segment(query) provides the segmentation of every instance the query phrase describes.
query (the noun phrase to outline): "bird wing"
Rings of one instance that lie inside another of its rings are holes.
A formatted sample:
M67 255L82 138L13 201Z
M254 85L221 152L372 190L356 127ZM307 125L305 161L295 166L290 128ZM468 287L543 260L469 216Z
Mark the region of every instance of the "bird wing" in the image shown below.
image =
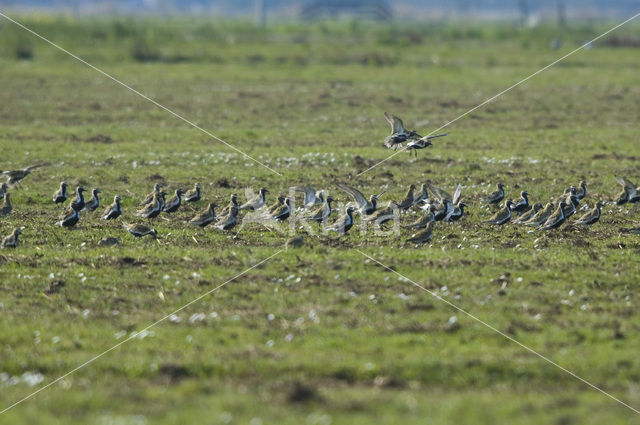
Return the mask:
M620 185L621 185L627 189L631 189L635 190L636 188L635 184L634 184L627 179L620 176L615 176L616 179Z
M420 139L423 140L430 140L432 139L446 136L450 134L449 132L441 134L431 136L429 135L422 138Z
M431 184L428 184L428 189L431 191L435 198L439 199L441 201L445 199L451 201L452 199L451 195L445 191Z
M304 200L305 205L315 203L316 195L316 190L313 188L309 186L294 186L289 189L297 192L301 192L305 194L305 202Z
M403 123L401 119L387 112L384 112L384 116L391 126L392 130L392 134L395 133L402 133L406 132Z
M452 198L452 203L453 205L457 205L460 200L461 195L461 191L462 187L461 184L458 184Z
M497 222L501 221L505 219L509 212L507 205L493 215L489 220L486 221L490 222Z
M365 197L361 192L354 188L342 184L338 184L338 187L349 194L355 201L359 206L361 208L365 208L368 203L367 199Z

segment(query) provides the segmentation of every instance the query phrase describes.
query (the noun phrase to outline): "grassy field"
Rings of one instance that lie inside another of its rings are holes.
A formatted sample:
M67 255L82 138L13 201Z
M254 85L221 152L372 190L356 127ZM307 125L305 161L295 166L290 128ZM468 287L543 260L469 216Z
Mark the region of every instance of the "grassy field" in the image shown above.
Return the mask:
M619 190L614 174L638 180L639 107L637 23L622 29L447 128L452 134L413 159L404 153L356 179L356 174L390 154L380 144L388 132L383 110L403 117L406 124L426 134L614 25L608 23L522 29L503 24L448 23L377 27L357 22L274 25L263 31L245 23L192 20L77 19L31 15L24 24L272 167L281 177L247 159L8 22L0 20L0 169L13 169L47 160L51 165L33 172L13 194L14 212L0 221L3 236L15 226L26 226L19 249L0 251L0 410L266 258L273 258L2 415L0 423L67 424L460 424L637 424L635 413L367 259L364 252L636 408L640 407L640 316L638 312L639 238L618 233L639 219L636 209L606 205L601 222L588 229L562 229L544 234L512 225L496 228L481 223L492 214L479 200L501 179L514 199L525 189L543 204L583 178L589 183L586 204L611 200ZM428 180L451 191L460 182L470 213L457 224L437 223L432 243L418 248L405 242L410 232L384 237L356 230L342 238L307 235L302 249L283 249L289 233L271 232L253 224L238 234L190 229L184 222L210 199L224 205L231 193L269 187L271 200L294 184L311 184L347 201L335 184L345 181L369 194L390 188L384 200L402 198L409 184ZM158 180L173 188L203 184L204 200L154 224L160 240L134 239L118 225L87 214L73 232L54 226L60 209L50 201L60 181L100 188L105 206L115 194L123 195L124 219L131 222L138 202ZM121 246L106 248L97 244L105 235L119 238ZM555 38L563 41L558 50L549 47Z

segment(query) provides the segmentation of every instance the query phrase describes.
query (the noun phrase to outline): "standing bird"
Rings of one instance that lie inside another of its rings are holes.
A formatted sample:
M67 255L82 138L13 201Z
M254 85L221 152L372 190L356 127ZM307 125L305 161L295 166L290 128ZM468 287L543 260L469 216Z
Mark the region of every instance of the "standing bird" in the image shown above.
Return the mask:
M164 191L162 191L155 195L152 202L147 205L142 209L137 211L135 215L143 218L152 219L156 217L160 214L164 208L165 203L164 198L166 194Z
M62 227L67 227L65 228L70 229L78 223L79 219L79 211L73 208L66 208L62 213L59 218L58 225Z
M497 187L498 189L487 196L484 200L485 203L490 204L497 204L501 202L504 198L505 195L504 190L504 186L502 182L498 182Z
M390 149L397 149L398 146L407 141L413 139L418 139L422 137L415 131L407 131L404 127L402 120L399 118L384 111L384 116L391 126L391 134L385 138L383 145Z
M288 188L292 191L304 193L304 208L310 208L316 205L322 205L324 202L324 190L316 191L313 187L307 186L295 186Z
M467 205L467 204L463 202L459 202L458 204L454 206L453 211L450 212L448 216L445 217L444 221L449 222L453 222L459 220L464 214L464 209Z
M526 191L522 191L521 194L521 199L512 206L511 210L517 214L521 214L527 211L530 207L529 201L528 198L528 192Z
M407 239L407 242L418 244L422 244L430 241L432 237L432 233L434 225L434 221L430 221L426 226L425 229L411 236L411 238Z
M575 188L574 187L572 192L564 198L565 205L564 209L564 213L565 219L573 215L576 211L576 206L577 206L579 202L576 197L574 193L575 192Z
M284 205L286 197L282 195L279 195L276 202L270 206L269 206L267 210L268 216L269 216L279 208Z
M18 238L24 228L25 227L16 227L12 232L12 233L3 239L1 244L2 248L15 248L18 246L19 242Z
M318 223L321 223L327 219L331 214L332 210L331 203L335 200L331 196L327 196L323 205L313 212L311 216L307 217L308 220L314 221Z
M564 210L567 205L566 200L562 200L559 205L555 212L541 225L536 228L539 230L548 230L557 228L563 224L566 218Z
M441 205L441 207L434 212L435 216L435 221L443 221L453 213L454 207L451 201L447 198L443 198Z
M574 225L585 225L589 226L595 223L600 219L601 213L601 209L604 204L600 201L598 201L595 206L595 207L573 222Z
M531 218L522 224L529 226L537 227L543 224L553 213L555 209L555 205L552 203L548 203Z
M344 215L337 220L333 225L327 228L327 231L331 232L335 232L343 235L347 233L353 225L354 221L352 215L356 208L349 206L346 210Z
M265 188L261 188L259 192L256 196L249 200L244 204L239 207L240 210L248 209L249 210L257 210L265 205L266 200L265 199L265 195L269 191Z
M228 215L221 217L219 221L215 225L215 227L221 230L229 230L236 226L238 221L237 218L238 210L238 206L231 206Z
M225 216L229 214L232 208L236 207L237 209L239 206L237 200L238 195L234 193L230 197L230 202L221 212L220 216Z
M181 197L184 193L183 189L175 189L174 196L167 201L165 207L164 205L163 211L166 213L171 213L177 211L181 204L182 199Z
M532 207L531 209L521 215L521 216L514 220L512 222L516 224L523 224L535 216L542 208L543 207L541 203L535 203Z
M432 146L432 139L440 137L446 136L450 133L445 133L431 136L429 135L416 139L411 140L407 143L406 148L411 154L412 150L417 158L417 150L426 148Z
M88 201L85 204L83 211L90 211L92 212L96 210L99 206L99 201L98 194L101 193L99 189L94 188L92 191L92 198Z
M379 209L374 213L364 218L364 221L373 221L374 223L379 229L387 222L398 218L397 214L400 209L399 204L392 200L388 202L387 208Z
M372 195L368 201L361 192L356 189L346 185L342 184L338 184L338 187L350 195L354 200L358 206L358 210L361 215L369 215L373 213L377 208L377 202L380 197L386 192L386 190L378 195Z
M273 212L272 214L271 212L271 218L275 219L277 221L283 221L287 219L290 215L291 213L290 200L287 196L284 201L284 204Z
M413 205L417 205L429 199L428 186L427 184L423 184L422 183L421 188L419 193L415 195L413 203Z
M123 227L132 235L135 237L143 237L147 235L151 235L155 240L157 237L157 231L154 229L147 226L143 224L130 224L122 222Z
M53 195L53 201L55 204L64 203L67 199L67 186L68 186L66 182L62 181L59 188Z
M80 211L84 208L85 204L85 200L83 194L85 190L82 186L78 186L76 189L76 199L71 202L70 207L75 210L79 212Z
M416 187L415 184L411 184L406 194L404 199L401 202L396 204L397 208L404 211L410 208L414 203L414 192Z
M201 199L202 194L201 193L201 187L199 183L196 183L193 189L188 190L184 195L184 202L195 202Z
M43 164L39 164L27 167L22 169L9 171L5 171L1 174L7 176L7 181L8 185L12 187L17 185L21 185L20 181L32 172L30 171L48 164L44 163Z
M503 208L502 208L497 212L489 219L484 222L496 225L503 225L510 221L511 217L511 208L513 204L512 200L507 200Z
M406 228L419 229L425 228L430 222L435 221L435 215L432 209L431 203L427 205L429 206L426 209L426 214L422 217L412 223L408 225L402 226Z
M191 224L196 225L203 228L213 222L216 218L214 210L217 206L214 202L210 202L205 210L200 213L192 218L189 222Z
M586 197L587 193L586 185L586 181L582 180L579 184L579 188L577 190L576 195L578 198L578 200L581 200Z
M5 192L3 202L0 206L0 217L2 217L8 215L12 212L12 205L10 201L10 192Z
M104 212L102 218L104 220L110 220L118 218L121 215L122 211L120 203L121 199L120 195L116 195L113 202Z
M152 202L153 201L155 196L159 194L161 190L164 185L163 184L158 182L154 184L154 186L153 191L146 196L143 200L143 201L139 203L139 206L145 206Z

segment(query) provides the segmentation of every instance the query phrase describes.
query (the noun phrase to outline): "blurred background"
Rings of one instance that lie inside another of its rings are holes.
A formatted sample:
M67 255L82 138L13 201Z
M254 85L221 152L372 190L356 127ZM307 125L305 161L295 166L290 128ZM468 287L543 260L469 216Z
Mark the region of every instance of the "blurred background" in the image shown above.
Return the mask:
M552 17L559 19L617 17L628 15L640 9L640 0L431 0L400 0L396 1L374 0L5 0L0 2L0 7L21 10L63 11L68 13L89 14L111 13L134 14L200 14L204 13L221 16L252 16L258 19L263 19L263 14L268 17L313 19L323 16L360 16L383 20L396 18L417 17L446 18L450 17L471 16L475 18L494 19L498 18L511 19L515 18L529 24L535 24L537 20Z

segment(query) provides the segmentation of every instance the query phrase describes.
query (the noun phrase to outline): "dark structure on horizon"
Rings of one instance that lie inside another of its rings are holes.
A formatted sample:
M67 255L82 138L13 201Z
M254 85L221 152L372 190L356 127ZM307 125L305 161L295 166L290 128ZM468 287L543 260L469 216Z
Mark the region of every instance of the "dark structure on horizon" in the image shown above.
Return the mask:
M344 16L348 16L372 19L382 21L393 19L393 11L386 1L382 0L311 0L304 5L301 12L301 18L311 20L328 17L334 18Z

